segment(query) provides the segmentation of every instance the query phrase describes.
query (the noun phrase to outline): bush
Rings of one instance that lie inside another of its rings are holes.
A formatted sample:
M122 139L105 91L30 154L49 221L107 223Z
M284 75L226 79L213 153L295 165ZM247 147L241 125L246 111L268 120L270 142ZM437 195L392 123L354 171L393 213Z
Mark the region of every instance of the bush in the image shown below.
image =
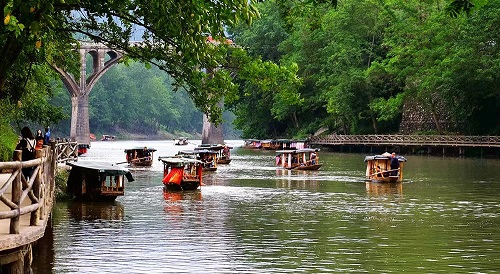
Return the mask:
M0 161L12 161L13 152L18 141L18 137L14 132L11 126L4 119L0 118Z
M58 168L56 173L55 180L55 197L57 201L66 200L67 200L71 198L67 191L67 183L69 175L69 170L62 168Z

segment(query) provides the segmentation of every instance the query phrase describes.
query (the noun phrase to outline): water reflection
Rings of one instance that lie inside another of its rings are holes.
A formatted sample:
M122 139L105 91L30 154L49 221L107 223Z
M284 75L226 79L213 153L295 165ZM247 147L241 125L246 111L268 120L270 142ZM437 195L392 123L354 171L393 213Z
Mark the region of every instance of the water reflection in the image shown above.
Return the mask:
M366 181L366 190L369 195L375 197L387 195L402 195L403 191L403 187L402 189L403 183L401 182L394 182L382 183Z
M72 219L79 221L110 220L108 221L117 220L124 220L124 206L119 202L101 202L89 203L73 201L68 204L68 210Z
M217 172L204 174L204 185L199 192L164 192L162 183L163 165L157 160L149 170L133 169L135 182L127 185L126 194L118 198L116 204L101 204L57 203L53 212L54 224L53 255L38 262L38 273L204 273L403 273L482 273L495 272L500 267L499 247L500 205L498 197L500 190L500 162L413 156L405 172L412 181L403 184L386 184L366 183L364 177L366 168L362 154L322 153L323 168L316 172L301 172L278 169L274 166L274 153L235 148L230 165L219 166ZM124 148L141 144L140 142L102 142L92 146L87 158L103 158L113 162L122 161ZM178 150L171 141L143 141L142 145L153 146L159 150L159 155L173 155ZM35 253L34 258L43 258Z
M163 196L166 203L164 207L164 211L171 214L176 215L181 215L185 210L186 202L195 201L202 201L202 194L200 190L188 191L170 191L163 188Z
M318 179L317 181L316 179L318 175L318 171L294 170L282 169L278 168L276 171L276 186L280 188L305 189L312 189L317 190L319 187Z

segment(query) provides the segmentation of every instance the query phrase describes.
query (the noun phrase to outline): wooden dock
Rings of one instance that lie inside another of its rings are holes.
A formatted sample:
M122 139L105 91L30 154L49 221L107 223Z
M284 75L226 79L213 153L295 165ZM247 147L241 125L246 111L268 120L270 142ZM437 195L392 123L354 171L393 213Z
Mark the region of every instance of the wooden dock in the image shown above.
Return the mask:
M36 151L36 158L32 160L22 161L21 156L21 151L15 150L12 162L0 162L0 273L30 273L32 257L32 244L44 235L53 206L55 189L55 177L58 161L66 161L70 159L74 159L73 144L69 142L65 144L51 143L51 146L46 146L42 149ZM34 173L29 179L22 174L22 168L34 168Z
M465 155L466 149L479 148L482 157L484 148L487 152L495 154L496 152L498 158L500 155L500 136L474 136L452 135L341 135L333 134L331 135L309 137L309 144L313 146L347 147L370 147L370 152L372 147L384 147L385 151L397 147L408 152L414 153L420 150L424 149L426 154L433 154L437 152L440 154ZM434 152L435 148L440 148Z
M453 146L458 147L495 147L500 148L500 136L478 136L432 135L340 135L332 134L334 135L318 136L314 136L310 138L310 143L313 145L355 145L378 146L388 145L391 146L444 146L449 147Z

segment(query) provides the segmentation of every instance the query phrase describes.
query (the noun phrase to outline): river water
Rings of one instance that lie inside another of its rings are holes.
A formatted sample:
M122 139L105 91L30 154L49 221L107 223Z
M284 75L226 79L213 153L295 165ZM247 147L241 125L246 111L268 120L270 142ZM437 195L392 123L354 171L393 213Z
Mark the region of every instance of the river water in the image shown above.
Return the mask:
M345 154L321 151L320 160L324 165L319 171L297 172L279 170L274 165L274 152L241 149L242 141L226 141L235 147L232 151L233 161L212 173L204 173L204 185L200 191L182 193L162 192L162 163L156 160L151 168L131 168L135 181L126 184L125 194L112 203L58 202L53 209L52 225L34 249L33 273L349 273L493 273L500 270L500 160L449 158L406 155L405 182L398 185L375 185L364 182L365 163L363 154ZM146 146L158 149L154 157L172 155L180 149L190 149L196 145L174 146L172 140L162 141L129 141L93 142L88 154L78 161L98 160L117 163L125 161L124 149L139 146Z

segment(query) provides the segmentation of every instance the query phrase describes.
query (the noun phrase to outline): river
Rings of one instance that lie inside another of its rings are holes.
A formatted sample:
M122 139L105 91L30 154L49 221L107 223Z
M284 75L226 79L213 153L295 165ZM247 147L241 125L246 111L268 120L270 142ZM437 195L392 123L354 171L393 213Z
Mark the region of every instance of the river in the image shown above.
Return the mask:
M233 146L231 163L212 173L204 173L204 185L200 191L182 193L162 192L162 162L155 161L153 167L131 169L135 181L126 184L125 194L112 203L57 202L53 208L52 225L34 249L33 273L40 273L333 273L492 273L500 270L500 164L499 160L404 155L408 160L405 166L404 184L384 186L368 184L364 181L364 155L321 151L319 155L323 166L319 171L297 172L279 170L274 165L274 152L241 149L243 141L226 141ZM190 149L196 145L174 146L172 140L162 141L127 141L93 142L87 155L78 161L98 160L117 163L125 161L124 149L139 146L156 147L155 158L174 154L180 149Z

